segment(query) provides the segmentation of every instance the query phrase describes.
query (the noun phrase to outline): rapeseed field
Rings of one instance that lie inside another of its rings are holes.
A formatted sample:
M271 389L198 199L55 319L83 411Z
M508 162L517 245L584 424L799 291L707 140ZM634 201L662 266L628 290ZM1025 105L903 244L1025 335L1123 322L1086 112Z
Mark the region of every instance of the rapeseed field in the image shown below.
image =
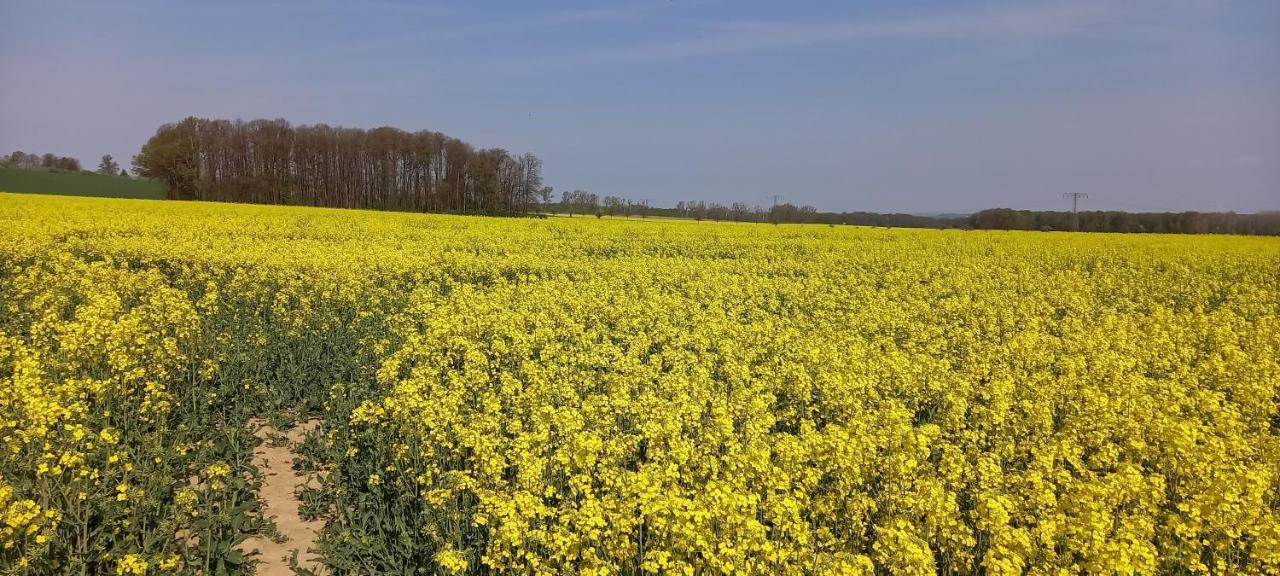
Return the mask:
M257 499L251 421L318 419L298 466L320 471L321 483L300 493L307 514L326 521L317 549L331 574L1034 574L1280 574L1280 240L1272 238L949 231L570 218L506 219L220 204L0 195L0 574L237 574L253 570L241 542L270 528Z

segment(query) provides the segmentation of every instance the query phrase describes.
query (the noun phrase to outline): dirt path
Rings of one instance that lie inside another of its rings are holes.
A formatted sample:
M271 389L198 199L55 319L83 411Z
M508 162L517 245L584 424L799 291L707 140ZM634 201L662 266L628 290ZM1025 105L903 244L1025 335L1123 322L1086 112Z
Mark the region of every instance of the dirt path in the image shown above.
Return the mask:
M256 572L260 576L293 576L294 572L288 565L288 559L294 550L298 550L298 565L322 575L324 570L313 554L306 551L315 544L318 532L323 526L323 520L305 521L298 514L299 502L294 493L297 486L306 483L308 478L293 471L294 450L306 433L319 423L313 420L302 423L285 433L287 442L283 445L271 439L280 433L267 423L261 423L255 435L264 440L255 451L254 461L265 475L264 482L258 494L265 507L263 514L274 519L283 541L278 543L260 535L249 539L242 544L243 551L258 550Z

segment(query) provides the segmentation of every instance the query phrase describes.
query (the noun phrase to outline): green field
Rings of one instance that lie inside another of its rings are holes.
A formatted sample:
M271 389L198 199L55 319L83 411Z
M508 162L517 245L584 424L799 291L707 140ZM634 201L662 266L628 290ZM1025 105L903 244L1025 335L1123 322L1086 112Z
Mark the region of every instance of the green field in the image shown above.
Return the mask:
M133 179L88 173L53 172L7 168L0 168L0 191L19 193L31 193L57 195L147 199L164 199L164 187L160 183L148 180Z

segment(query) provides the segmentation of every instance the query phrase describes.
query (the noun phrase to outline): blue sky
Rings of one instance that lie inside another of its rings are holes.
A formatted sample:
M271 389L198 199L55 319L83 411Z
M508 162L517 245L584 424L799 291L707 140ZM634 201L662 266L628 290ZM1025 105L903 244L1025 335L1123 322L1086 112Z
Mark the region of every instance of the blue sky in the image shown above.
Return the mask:
M249 2L0 0L0 153L18 150L70 154L92 165L104 152L127 160L159 125L188 115L438 130L474 143L542 156L548 185L673 204L681 199L768 204L769 194L828 210L965 212L987 207L1064 208L1063 192L1088 192L1085 208L1138 210L1280 210L1280 2L1243 0L767 2L672 0L625 2L455 2L284 0Z

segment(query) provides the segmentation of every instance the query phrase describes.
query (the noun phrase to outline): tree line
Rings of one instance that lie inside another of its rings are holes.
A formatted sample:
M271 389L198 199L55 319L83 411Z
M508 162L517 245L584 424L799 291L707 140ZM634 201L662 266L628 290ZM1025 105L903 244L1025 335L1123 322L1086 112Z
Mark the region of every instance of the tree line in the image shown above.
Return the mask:
M1078 230L1087 232L1215 234L1280 235L1280 212L1263 212L1248 214L1232 213L1177 212L1141 213L1114 211L1080 211L1078 215ZM1051 231L1076 229L1075 214L1065 211L1031 211L999 208L983 210L968 217L968 225L976 229L1021 230L1036 230Z
M650 207L647 201L637 201L615 196L606 196L602 198L594 193L577 189L570 191L562 191L560 202L547 202L541 205L540 209L544 212L552 214L563 214L571 216L578 214L602 216L637 216L662 215L664 209Z
M602 196L582 190L562 191L561 201L544 204L542 208L546 213L570 215L580 214L600 216L655 216L701 220L713 220L743 222L803 222L797 215L817 212L811 206L797 207L788 204L775 206L770 209L743 203L735 203L728 205L702 201L679 201L675 207L652 207L647 200L638 201L616 196Z
M766 207L741 203L723 204L700 201L678 202L676 209L677 215L698 220L712 220L742 222L823 224L920 228L964 228L969 227L964 216L924 216L900 213L878 213L861 211L839 212L826 212L809 205L797 205L785 202Z
M1186 212L1142 213L1115 211L1082 211L1075 215L1068 211L1031 211L1000 208L984 210L970 215L929 216L899 213L847 212L822 212L811 206L798 206L786 203L765 207L740 203L724 204L701 201L681 201L673 208L651 207L646 203L610 196L602 198L591 192L575 190L564 192L560 201L543 206L546 212L557 214L583 214L601 216L656 216L734 222L793 223L918 228L1051 231L1070 231L1075 229L1078 215L1078 230L1088 232L1270 235L1280 235L1280 212L1262 212L1253 214Z
M552 200L552 187L542 185L542 161L532 154L513 155L500 148L479 149L459 139L431 131L410 132L390 127L367 129L335 127L323 124L294 126L284 120L226 120L189 117L180 122L162 125L133 159L135 174L165 183L170 198L182 199L412 211L523 215L533 213L605 216L652 216L742 222L807 223L897 227L1057 231L1152 233L1215 233L1280 235L1280 213L1163 213L1032 211L997 208L966 215L931 216L897 213L825 212L810 206L781 203L766 207L738 202L727 204L694 200L663 208L617 196L602 196L583 190L564 191L557 202ZM76 159L16 152L3 161L10 165L80 166ZM104 156L103 165L113 166L110 156Z
M36 154L20 151L16 151L6 156L0 156L0 167L28 170L44 170L60 172L89 173L91 172L82 168L80 161L76 158L65 156L60 156L50 153ZM129 177L128 172L120 167L110 154L103 156L96 171L99 175Z
M284 120L235 121L189 117L180 122L161 126L132 161L138 173L165 183L170 198L181 199L413 211L500 214L526 214L551 193L542 185L541 160L531 154L515 156L502 149L478 149L463 141L432 131L409 132L389 127L366 129L335 127L323 124L294 126Z
M935 217L896 213L848 212L820 212L814 206L782 203L767 207L739 202L727 204L697 200L679 202L673 207L655 207L644 201L637 201L611 196L600 197L596 194L580 190L562 192L561 201L545 204L542 209L548 213L569 215L580 214L602 216L649 216L735 222L776 223L807 223L926 228L968 228L967 217Z
M768 209L760 208L746 209L741 204L725 205L694 202L678 204L686 216L698 219L787 223L807 223L920 228L994 230L1067 231L1077 230L1086 232L1134 233L1215 234L1280 235L1280 212L1262 212L1254 214L1185 212L1143 213L1115 211L1082 211L1077 214L1067 211L1033 211L998 208L983 210L970 215L929 216L895 213L849 212L820 212L810 206L779 204Z
M7 156L0 157L0 163L6 167L29 170L45 169L72 172L81 172L81 162L75 158L56 155L52 153L39 154L20 151L15 151Z

